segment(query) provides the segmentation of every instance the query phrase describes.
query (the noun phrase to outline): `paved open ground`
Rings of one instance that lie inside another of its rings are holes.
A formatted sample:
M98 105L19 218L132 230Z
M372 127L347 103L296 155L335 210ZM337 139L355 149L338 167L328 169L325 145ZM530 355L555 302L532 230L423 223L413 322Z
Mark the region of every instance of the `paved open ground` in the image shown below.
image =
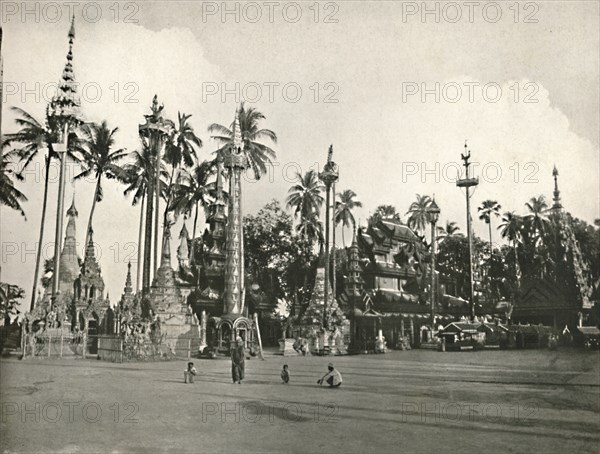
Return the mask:
M183 384L184 362L114 364L91 360L35 360L1 359L2 420L1 425L1 452L278 452L378 453L397 452L598 452L600 448L600 363L598 353L572 350L534 351L439 352L417 350L370 356L287 358L267 354L265 361L254 359L247 362L247 380L241 385L231 384L229 360L194 360L201 373L194 384ZM315 383L332 360L345 378L342 387L330 390ZM283 363L288 363L292 377L289 385L280 384L279 372Z

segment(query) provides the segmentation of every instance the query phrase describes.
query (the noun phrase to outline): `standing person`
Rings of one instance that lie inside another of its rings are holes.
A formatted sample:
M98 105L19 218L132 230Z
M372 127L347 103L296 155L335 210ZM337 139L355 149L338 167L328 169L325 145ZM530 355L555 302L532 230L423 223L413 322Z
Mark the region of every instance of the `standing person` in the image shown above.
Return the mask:
M340 373L334 367L332 363L328 363L328 372L320 379L316 382L321 386L324 381L331 387L339 387L342 382L342 377Z
M241 382L244 378L245 366L245 350L243 344L243 340L239 335L236 339L236 344L233 348L231 352L232 366L232 375L233 383L241 384Z
M288 383L290 378L288 369L288 365L286 364L287 365L283 365L283 368L281 372L281 377L283 381L284 385Z

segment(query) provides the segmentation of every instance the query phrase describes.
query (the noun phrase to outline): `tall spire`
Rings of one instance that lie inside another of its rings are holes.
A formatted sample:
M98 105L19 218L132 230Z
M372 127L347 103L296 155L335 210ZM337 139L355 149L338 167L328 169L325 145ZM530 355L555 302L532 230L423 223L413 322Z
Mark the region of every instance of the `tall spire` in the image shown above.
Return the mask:
M553 211L558 212L562 209L562 206L560 202L560 192L558 188L558 184L557 179L559 174L555 164L552 173L554 180L553 203L554 201L552 208Z
M189 249L188 245L189 239L189 233L186 226L185 221L179 235L180 241L179 246L177 250L177 257L180 265L185 265L185 266L189 265Z
M68 35L69 41L69 50L67 54L66 61L57 93L50 102L48 108L48 114L52 121L51 127L61 132L66 123L77 124L81 122L80 117L80 100L77 94L77 90L73 68L73 47L75 36L75 16L73 15Z
M59 261L59 276L58 287L59 291L63 293L67 291L73 290L73 284L80 272L79 265L79 259L77 253L76 230L76 219L78 215L73 194L72 204L67 212L68 221Z
M128 295L133 294L132 282L131 271L131 262L128 262L128 269L125 286L124 289L124 294ZM108 299L108 294L107 297Z
M162 249L161 262L160 267L162 268L166 267L171 268L171 260L170 241L171 235L170 230L170 226L166 226L163 230L164 230L163 235L163 240Z
M351 245L349 249L348 266L348 276L346 284L346 289L351 293L356 295L361 293L363 286L363 281L361 275L362 272L359 261L359 249L357 241L357 234L356 225L353 226L353 237Z

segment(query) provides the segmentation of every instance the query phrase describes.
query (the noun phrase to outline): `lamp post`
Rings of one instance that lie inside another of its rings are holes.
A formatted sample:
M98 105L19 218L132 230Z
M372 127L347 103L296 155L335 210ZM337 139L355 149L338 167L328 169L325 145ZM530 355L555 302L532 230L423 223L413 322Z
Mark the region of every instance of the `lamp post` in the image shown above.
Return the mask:
M432 330L432 335L433 335L435 320L435 264L436 242L436 225L439 218L440 210L435 201L435 195L427 210L429 215L429 219L431 224L431 289L430 293L431 301Z

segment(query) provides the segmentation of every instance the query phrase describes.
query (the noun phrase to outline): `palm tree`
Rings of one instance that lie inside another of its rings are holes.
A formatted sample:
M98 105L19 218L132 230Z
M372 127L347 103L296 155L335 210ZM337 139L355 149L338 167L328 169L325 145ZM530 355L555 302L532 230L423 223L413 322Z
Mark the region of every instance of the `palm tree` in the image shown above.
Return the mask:
M121 172L118 162L124 158L126 154L124 149L112 150L115 143L114 136L119 128L110 129L105 120L101 124L95 123L87 124L82 127L82 138L81 151L83 158L84 170L74 178L77 179L86 178L93 174L96 180L96 184L93 201L86 231L85 245L88 245L96 203L102 201L103 197L103 190L101 181L103 176L109 179L115 179Z
M294 209L294 216L300 215L301 220L305 218L309 218L313 212L319 212L323 203L324 199L321 193L325 188L319 179L315 170L310 170L303 175L297 171L296 178L298 182L289 189L286 201L286 207Z
M25 219L27 219L24 211L21 205L21 202L27 201L27 197L16 188L11 176L13 175L17 176L13 169L9 168L8 166L14 163L14 158L18 157L17 153L13 151L4 153L2 150L0 157L0 205L4 205L19 212ZM7 142L2 142L2 149L6 143Z
M138 258L136 287L138 291L140 287L140 278L142 263L149 277L152 240L152 220L153 204L152 189L154 185L155 177L155 159L149 147L148 143L145 139L141 139L141 151L134 151L129 155L133 162L124 165L117 176L118 179L127 186L124 192L125 196L133 192L133 198L132 205L134 206L140 203L140 214L138 244ZM161 181L164 181L169 176L163 163L161 173ZM166 184L161 184L161 196L166 197ZM145 230L144 238L143 259L142 256L142 231ZM145 223L144 220L144 211L145 213Z
M21 129L15 133L4 135L5 145L16 143L22 146L14 150L23 164L20 173L15 175L21 180L23 172L27 169L42 150L46 150L45 163L44 191L38 241L38 246L31 299L30 310L33 310L38 282L44 235L44 229L46 218L49 175L52 159L59 158L52 146L59 141L59 133L48 125L51 123L46 110L46 124L42 125L37 119L22 109L13 106L12 110L18 115L15 121ZM78 145L77 135L72 132L69 136L67 154L75 162L80 161L75 151Z
M184 214L187 218L193 209L195 211L193 227L192 239L196 237L196 231L199 205L206 209L210 203L210 196L214 196L215 183L208 183L209 178L215 173L215 167L212 161L204 161L198 164L189 171L184 169L179 174L173 190L171 205L171 209L178 214Z
M546 225L548 221L546 215L548 211L548 206L543 195L531 198L525 205L529 212L527 216L530 232L533 237L535 242L545 233Z
M410 214L408 221L408 226L412 229L424 234L426 226L429 222L429 214L428 209L432 199L427 195L422 195L416 194L417 201L411 204L406 214Z
M442 242L445 238L460 234L459 232L460 228L458 226L456 222L447 220L445 227L437 226L437 239Z
M497 201L487 199L489 200L482 201L482 206L478 207L479 217L480 220L484 220L487 225L488 223L489 234L490 254L492 254L493 247L492 236L491 219L492 215L498 217L500 214L501 205L499 205Z
M522 218L513 212L505 212L502 217L502 223L496 228L500 230L501 237L506 239L512 243L515 262L515 273L517 280L517 284L519 281L519 265L517 244L521 241L522 236L521 232L523 224Z
M317 211L313 211L307 215L302 217L295 228L298 234L302 236L310 245L314 245L315 242L318 242L319 246L322 247L324 242L323 231L323 223L319 220L319 215Z
M169 183L167 205L164 212L164 220L166 224L167 214L170 210L173 194L172 188L174 179L176 182L175 174L182 165L187 168L191 168L197 160L196 148L201 148L203 144L201 139L197 137L192 127L188 122L189 119L192 115L183 114L178 112L178 121L177 125L172 131L166 143L165 149L164 160L173 167L172 168Z
M361 202L353 199L358 195L353 191L349 189L337 194L340 200L336 201L335 212L335 225L342 223L342 234L343 244L345 248L344 227L356 227L356 222L352 210L363 206Z
M389 220L400 223L401 222L401 218L395 207L392 205L381 205L376 208L374 214L370 216L368 221L369 225L373 225L377 224L380 220Z
M268 139L274 143L277 143L277 136L272 130L266 129L259 129L259 122L267 118L263 114L252 107L246 109L242 101L239 111L239 120L242 138L244 142L244 152L249 164L253 171L254 175L257 180L267 171L266 167L267 163L271 164L277 153L269 147L259 142L261 139ZM216 123L210 125L208 131L214 135L210 136L218 141L221 147L216 153L222 158L224 153L233 142L233 122L229 128Z

